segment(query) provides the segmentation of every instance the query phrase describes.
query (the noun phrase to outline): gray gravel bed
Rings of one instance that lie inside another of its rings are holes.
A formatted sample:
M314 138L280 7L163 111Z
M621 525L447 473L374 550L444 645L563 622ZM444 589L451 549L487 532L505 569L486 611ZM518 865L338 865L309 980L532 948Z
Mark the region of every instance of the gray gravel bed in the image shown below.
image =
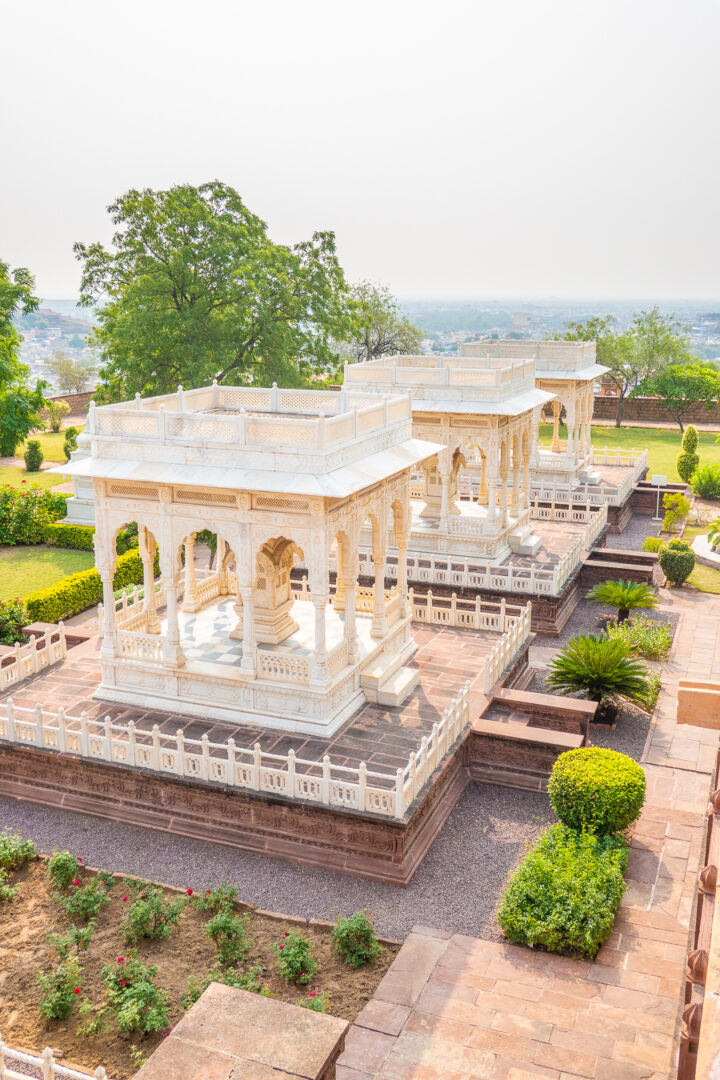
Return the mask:
M41 852L49 853L55 847L74 851L89 864L199 891L226 878L236 885L241 899L262 908L298 916L330 919L365 907L373 912L379 934L402 941L415 923L470 935L499 940L495 912L508 875L525 853L527 842L533 842L553 817L546 795L481 784L468 786L411 882L405 889L296 865L253 853L71 812L0 797L0 828L7 827L34 841Z
M606 538L606 546L610 548L640 550L645 539L649 536L659 536L662 522L656 521L649 515L634 514L631 518L623 532L619 534L608 534ZM661 504L661 514L664 513Z

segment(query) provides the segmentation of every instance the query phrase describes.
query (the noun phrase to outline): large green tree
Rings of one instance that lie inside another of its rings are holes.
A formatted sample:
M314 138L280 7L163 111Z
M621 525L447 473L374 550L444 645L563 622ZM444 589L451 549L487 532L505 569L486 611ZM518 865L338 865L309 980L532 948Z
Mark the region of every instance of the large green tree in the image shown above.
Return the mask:
M386 287L367 281L362 281L352 287L352 324L348 338L338 350L350 360L363 361L394 354L419 352L423 336L422 330L400 312L397 301Z
M693 362L669 365L645 382L641 388L644 394L659 396L664 399L664 403L670 413L679 425L681 432L684 432L684 417L692 407L702 404L710 411L720 399L720 372L714 364L698 360Z
M20 314L25 315L37 309L40 300L33 295L34 279L27 268L18 268L11 272L8 264L0 260L0 456L14 456L18 444L22 442L31 430L41 424L40 412L44 404L43 390L47 384L40 381L31 387L29 380L29 368L19 361L21 338L13 319Z
M99 306L94 337L101 356L99 400L120 401L136 394L168 393L179 384L192 388L214 380L231 384L277 381L281 385L303 385L312 374L333 371L339 359L331 342L346 338L350 321L347 285L335 252L334 233L320 232L290 248L270 241L266 224L246 207L236 190L215 180L197 187L180 185L164 191L130 190L108 208L116 228L110 251L99 243L74 245L75 254L82 263L81 304Z
M618 333L614 316L594 317L584 322L570 322L565 336L566 340L597 341L597 362L609 369L606 378L611 381L617 392L616 426L621 427L626 401L646 391L643 388L649 380L671 364L687 362L690 358L689 342L685 328L671 316L665 316L655 307L650 310L636 313L629 329Z

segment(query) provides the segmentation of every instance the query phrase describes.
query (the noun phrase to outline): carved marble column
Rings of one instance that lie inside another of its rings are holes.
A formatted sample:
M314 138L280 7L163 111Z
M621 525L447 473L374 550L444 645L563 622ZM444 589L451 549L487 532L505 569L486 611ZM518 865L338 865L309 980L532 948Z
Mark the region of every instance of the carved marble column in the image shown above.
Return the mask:
M165 638L163 644L163 657L164 661L174 667L182 666L185 662L180 643L177 596L178 590L177 577L169 577L165 586L167 617L167 624Z
M160 622L157 615L154 572L155 546L152 535L146 527L140 526L138 530L139 548L143 569L143 582L145 625L146 633L159 634L161 630Z
M194 546L196 533L192 533L187 539L184 546L185 552L185 578L183 600L183 609L189 613L195 613L199 608L194 560Z
M519 509L520 467L520 463L519 454L517 449L518 443L514 440L512 454L512 506L514 512L517 516Z
M554 399L551 404L553 417L553 429L551 449L553 453L561 453L561 446L559 436L560 417L562 409L562 404L558 399Z
M226 553L226 542L218 533L217 538L216 558L217 572L219 576L219 591L220 595L227 595L228 591L227 576Z
M487 505L488 503L487 465L487 459L484 453L481 456L481 474L479 490L477 498L477 505Z
M448 528L448 522L450 502L450 485L451 475L449 471L441 471L439 475L440 479L441 489L440 518L440 530L445 532Z
M117 656L117 644L113 582L114 574L113 569L100 569L100 573L103 589L103 638L101 656L108 658Z
M314 609L315 623L314 651L311 668L311 682L325 682L328 676L326 628L326 617L328 602L328 594L322 594L318 597L314 592L312 601Z
M350 540L350 549L346 552L343 547L343 561L338 563L338 573L342 575L344 590L344 635L348 648L348 659L350 663L355 663L359 656L359 642L356 619L357 560L357 542Z
M407 563L408 533L401 531L396 531L396 543L398 554L398 591L401 597L401 616L405 618L408 608Z
M345 610L346 600L346 585L344 568L344 561L345 555L343 543L339 535L336 539L336 563L337 567L336 580L336 588L335 595L333 599L333 606L334 610L339 612Z
M374 609L371 632L372 638L383 638L387 632L387 624L385 612L385 582L386 552L384 547L385 537L385 529L379 527L378 531L380 535L377 541L373 535L373 546L372 550L375 576L374 583Z
M240 671L252 677L256 677L257 661L257 649L255 636L253 589L249 586L239 588L242 606L242 638L243 644Z

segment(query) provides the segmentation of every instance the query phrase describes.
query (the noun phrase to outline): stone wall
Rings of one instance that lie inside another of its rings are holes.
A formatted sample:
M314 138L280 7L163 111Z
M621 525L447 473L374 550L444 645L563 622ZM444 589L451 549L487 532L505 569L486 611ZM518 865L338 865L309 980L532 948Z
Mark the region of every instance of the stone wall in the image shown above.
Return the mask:
M70 415L76 416L88 413L89 402L93 399L94 390L75 393L70 393L48 396L47 401L57 402L64 401L70 408Z
M641 421L677 423L666 407L662 398L650 397L639 397L626 401L622 421ZM720 429L720 402L714 402L709 410L701 403L687 411L685 418L685 423L716 423ZM617 413L618 398L597 394L594 399L594 419L615 420Z

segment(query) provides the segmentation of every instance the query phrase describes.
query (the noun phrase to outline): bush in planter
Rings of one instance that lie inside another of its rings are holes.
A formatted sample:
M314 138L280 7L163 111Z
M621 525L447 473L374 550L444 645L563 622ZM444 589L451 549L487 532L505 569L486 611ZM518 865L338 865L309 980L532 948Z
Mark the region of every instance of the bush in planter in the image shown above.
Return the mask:
M695 493L702 498L720 498L720 465L714 464L707 464L697 469L691 478L691 485Z
M667 532L671 532L677 524L686 518L690 510L690 504L688 499L678 491L677 493L666 493L663 497L663 507L666 512L663 519L662 526L663 531Z
M682 452L678 457L676 463L676 468L679 476L685 483L689 483L693 474L696 470L699 463L699 457L697 453L698 437L696 429L691 424L685 431L682 441Z
M624 837L576 831L558 823L546 831L511 878L498 913L498 922L508 938L514 942L571 956L593 958L612 930L616 912L625 890L623 875L627 865L628 845Z
M337 952L344 962L354 969L374 960L383 949L377 940L372 922L366 913L361 910L348 917L338 916L331 936Z
M595 747L585 747L561 754L553 767L548 786L548 793L553 810L562 823L575 830L588 830L600 833L617 833L626 828L639 816L644 801L646 788L645 774L641 766L628 756L612 750Z
M610 715L618 698L637 700L647 692L647 668L630 654L626 642L587 635L574 638L552 659L546 682L549 689L564 695L581 692L589 699L600 703L599 715Z
M29 440L24 453L24 458L27 472L38 472L44 459L44 456L40 444L38 440Z
M13 645L17 642L23 643L25 639L21 629L30 622L23 601L17 599L4 602L0 600L0 645Z
M659 554L659 564L670 584L678 586L682 585L692 572L695 566L695 555L690 546L686 541L679 539L674 539L669 541L667 545Z

